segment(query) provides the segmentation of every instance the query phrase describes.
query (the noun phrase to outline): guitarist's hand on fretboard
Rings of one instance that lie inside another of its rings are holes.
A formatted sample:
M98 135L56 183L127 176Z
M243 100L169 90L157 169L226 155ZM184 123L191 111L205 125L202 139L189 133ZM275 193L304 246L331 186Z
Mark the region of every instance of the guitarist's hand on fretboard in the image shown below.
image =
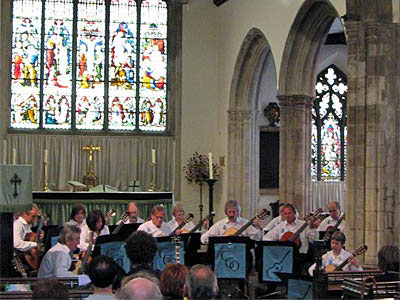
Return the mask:
M353 256L350 256L348 259L348 261L349 263L354 265L354 266L358 268L359 266L360 268L360 264L357 258Z

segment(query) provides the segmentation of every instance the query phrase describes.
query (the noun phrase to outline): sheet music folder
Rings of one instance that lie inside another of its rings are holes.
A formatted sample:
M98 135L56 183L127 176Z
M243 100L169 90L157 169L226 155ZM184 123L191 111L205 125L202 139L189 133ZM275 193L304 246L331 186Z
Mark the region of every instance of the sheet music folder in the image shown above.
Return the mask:
M119 232L118 233L118 234L123 233L131 233L135 231L137 231L138 227L143 223L133 223L129 224L125 224L121 227ZM118 225L110 225L108 226L111 234Z
M113 234L99 236L96 241L95 247L92 254L93 257L100 255L100 245L113 242L125 242L131 233L132 232L120 232L117 234L111 235Z

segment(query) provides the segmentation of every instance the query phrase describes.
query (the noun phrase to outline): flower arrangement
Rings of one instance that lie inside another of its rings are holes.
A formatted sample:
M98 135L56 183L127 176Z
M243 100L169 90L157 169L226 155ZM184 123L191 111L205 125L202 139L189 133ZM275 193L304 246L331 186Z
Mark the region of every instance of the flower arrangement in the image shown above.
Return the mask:
M209 160L207 155L200 154L196 151L188 160L187 164L183 168L185 175L186 179L190 182L200 183L202 181L209 179ZM214 177L219 176L220 168L219 164L213 163L213 173Z

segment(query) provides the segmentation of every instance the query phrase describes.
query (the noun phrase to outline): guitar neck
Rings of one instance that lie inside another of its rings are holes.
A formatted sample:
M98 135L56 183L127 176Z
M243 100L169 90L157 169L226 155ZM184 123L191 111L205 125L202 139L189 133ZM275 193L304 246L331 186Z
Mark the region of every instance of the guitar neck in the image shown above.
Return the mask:
M307 223L306 221L293 235L289 238L289 241L293 241L292 242L296 240L304 229L306 228L308 224Z
M174 231L172 232L170 236L174 235L177 233L175 232L183 228L187 223L188 222L182 221L182 223L176 227Z
M346 260L341 263L341 264L336 267L335 271L338 270L342 270L349 262L349 258L346 259ZM358 255L356 253L352 253L352 256L355 257Z
M40 239L40 231L41 231L43 226L43 222L41 218L37 228L35 240L36 243L39 243Z
M117 234L121 229L124 224L124 223L121 219L121 221L118 225L113 231L111 234Z
M339 227L344 218L343 217L343 216L340 218L339 219L335 225L331 230L327 230L324 235L323 238L323 239L326 243L329 239L332 233L336 231Z
M250 220L244 225L234 234L232 235L235 236L240 236L253 222L256 218L257 217L254 217Z
M180 261L180 245L175 245L175 249L176 263L178 264L182 263Z

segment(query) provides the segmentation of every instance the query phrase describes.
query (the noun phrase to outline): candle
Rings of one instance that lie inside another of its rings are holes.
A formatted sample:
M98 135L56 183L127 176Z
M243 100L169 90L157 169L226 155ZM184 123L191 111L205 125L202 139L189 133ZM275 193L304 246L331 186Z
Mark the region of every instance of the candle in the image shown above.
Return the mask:
M14 147L12 150L12 164L15 165L16 165L16 155L17 157L16 153L16 149Z
M155 164L156 162L156 150L154 149L152 149L152 163Z
M48 151L46 148L44 151L44 163L47 163L48 161Z
M212 159L212 155L211 151L208 155L209 159L209 179L213 179L213 170Z
M3 141L3 164L7 164L7 143L5 139Z

